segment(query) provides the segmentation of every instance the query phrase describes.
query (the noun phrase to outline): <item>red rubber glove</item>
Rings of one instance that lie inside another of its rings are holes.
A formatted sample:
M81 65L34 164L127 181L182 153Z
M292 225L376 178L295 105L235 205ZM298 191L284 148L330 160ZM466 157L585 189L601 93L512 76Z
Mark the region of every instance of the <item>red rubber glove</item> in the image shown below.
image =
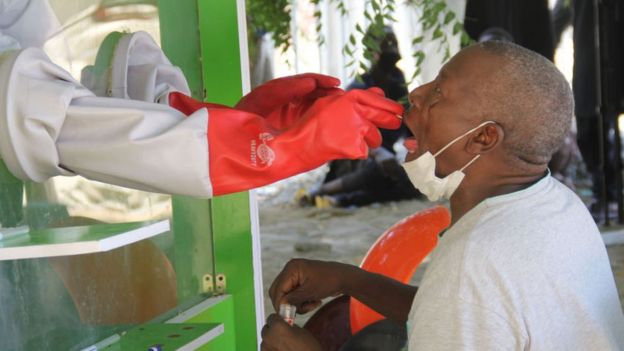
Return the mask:
M305 111L317 98L343 92L339 87L340 80L330 76L313 73L305 73L271 80L257 87L240 99L234 108L263 116L273 128L281 130L289 127L301 117Z
M208 127L209 171L214 196L236 192L262 186L293 175L313 169L333 159L352 158L367 158L369 147L377 147L381 145L381 138L378 128L397 129L402 122L396 117L403 112L403 106L379 95L379 90L368 91L354 90L344 94L337 94L319 98L315 101L300 119L284 131L276 131L262 116L234 109L207 107L209 115ZM198 106L196 101L180 93L172 93L169 97L169 105L187 114Z
M175 91L168 94L168 98L167 96L169 106L173 107L188 116L194 112L202 108L213 109L233 109L228 106L219 104L202 102L184 94L180 92Z
M312 73L298 75L275 79L268 82L256 88L242 98L234 108L240 110L256 114L266 119L269 126L278 130L286 129L294 124L314 102L317 98L335 94L341 94L345 92L336 86L341 82L336 78ZM186 110L181 112L188 114L203 107L212 108L230 108L224 105L203 102L195 100L189 100L184 105Z

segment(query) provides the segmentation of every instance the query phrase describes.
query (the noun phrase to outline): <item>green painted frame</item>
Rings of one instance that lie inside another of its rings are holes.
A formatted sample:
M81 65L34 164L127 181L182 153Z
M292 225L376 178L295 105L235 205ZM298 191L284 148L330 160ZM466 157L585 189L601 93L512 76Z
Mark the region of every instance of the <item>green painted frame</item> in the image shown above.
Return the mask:
M180 265L175 270L202 272L213 275L224 274L227 278L227 293L232 296L234 314L236 349L248 351L258 348L258 319L263 317L261 312L257 314L256 295L263 293L256 289L257 283L254 279L262 278L255 276L252 231L252 213L249 194L245 192L215 198L211 201L177 197L173 198L173 228L176 238L176 256L187 250L193 250L196 245L212 245L212 257L184 263L177 257ZM240 0L160 0L159 5L162 47L172 62L183 70L188 80L194 98L232 106L243 94L245 79L242 67L246 68L246 32L238 29L246 25L238 22L244 13L244 2ZM192 281L178 281L178 295L180 299L195 295L201 291L201 283L196 279ZM213 267L208 266L211 258Z

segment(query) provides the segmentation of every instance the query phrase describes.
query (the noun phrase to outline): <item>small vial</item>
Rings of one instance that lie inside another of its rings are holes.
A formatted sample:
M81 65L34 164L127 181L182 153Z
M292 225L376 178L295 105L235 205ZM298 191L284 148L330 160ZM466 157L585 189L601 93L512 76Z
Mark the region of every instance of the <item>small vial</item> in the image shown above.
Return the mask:
M288 304L280 304L279 314L288 324L292 326L294 323L296 311L296 306Z

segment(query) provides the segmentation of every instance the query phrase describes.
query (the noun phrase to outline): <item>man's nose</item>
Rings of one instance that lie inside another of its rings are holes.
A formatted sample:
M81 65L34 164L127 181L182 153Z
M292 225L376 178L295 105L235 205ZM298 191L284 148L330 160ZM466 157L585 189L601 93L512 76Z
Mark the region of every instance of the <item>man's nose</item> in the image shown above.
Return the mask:
M418 111L422 110L423 107L429 93L430 89L431 83L426 84L422 85L412 91L409 95L410 109L414 108Z

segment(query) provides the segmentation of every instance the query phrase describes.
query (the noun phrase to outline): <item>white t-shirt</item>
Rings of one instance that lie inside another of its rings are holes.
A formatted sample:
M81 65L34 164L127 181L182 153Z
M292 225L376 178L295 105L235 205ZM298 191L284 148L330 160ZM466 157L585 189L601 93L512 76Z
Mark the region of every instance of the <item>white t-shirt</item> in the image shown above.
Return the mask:
M573 192L550 176L546 176L534 185L522 191L487 199L466 214L442 236L414 300L409 316L409 350L546 350L624 350L624 319L607 253L599 232L585 206Z

